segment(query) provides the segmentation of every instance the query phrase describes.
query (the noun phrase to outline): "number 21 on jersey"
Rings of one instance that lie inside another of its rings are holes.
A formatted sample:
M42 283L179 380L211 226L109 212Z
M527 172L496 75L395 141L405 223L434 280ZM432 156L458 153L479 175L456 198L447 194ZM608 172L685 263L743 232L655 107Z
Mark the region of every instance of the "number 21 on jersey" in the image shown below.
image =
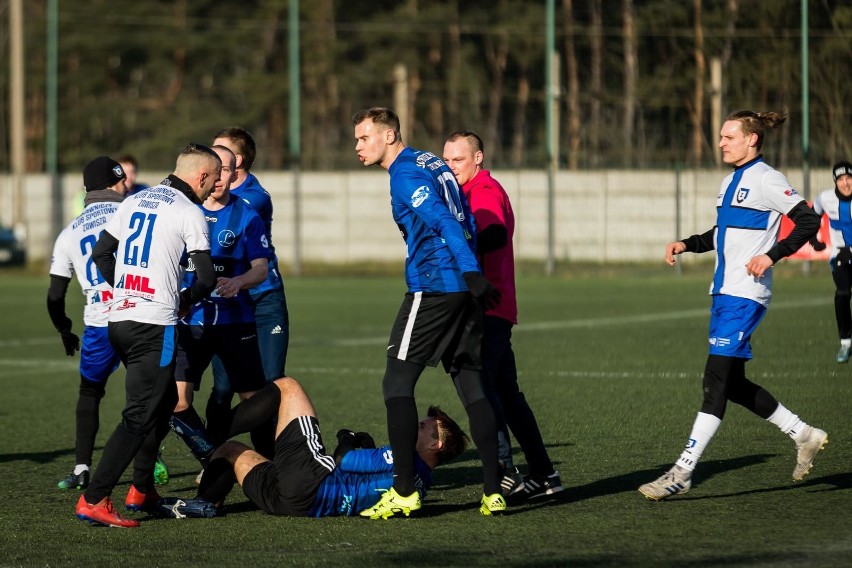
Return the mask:
M154 225L156 221L157 215L153 213L134 212L130 217L129 228L131 232L126 242L124 252L124 265L138 266L145 268L148 266Z

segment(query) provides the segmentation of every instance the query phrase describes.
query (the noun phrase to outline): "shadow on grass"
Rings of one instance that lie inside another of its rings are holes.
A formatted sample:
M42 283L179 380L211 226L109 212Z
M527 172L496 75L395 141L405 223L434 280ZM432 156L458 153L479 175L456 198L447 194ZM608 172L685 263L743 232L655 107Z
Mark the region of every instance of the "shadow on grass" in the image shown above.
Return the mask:
M481 485L483 476L478 453L476 449L472 447L463 452L460 456L446 467L441 467L433 474L434 480L432 490L441 490L461 488L473 485ZM546 448L565 448L575 445L569 442L558 444L546 444ZM523 453L517 450L513 452L513 459L523 459ZM454 465L461 462L471 462L471 465ZM554 462L554 468L559 469L560 462Z
M654 479L670 468L672 464L668 463L648 469L631 472L599 480L580 486L570 486L570 477L563 472L561 477L565 490L540 501L536 500L530 501L523 498L510 499L509 503L513 510L518 512L540 508L564 505L590 499L623 493L630 493L637 492L639 486ZM697 484L716 475L766 462L770 458L775 454L757 454L722 460L714 460L703 463L699 473L696 477ZM690 500L689 496L678 500Z
M29 461L41 464L46 464L69 455L73 456L75 453L75 448L71 448L59 449L48 452L21 453L5 454L0 454L0 463L10 463L22 461Z
M685 499L690 500L716 499L782 491L801 490L807 490L810 492L820 492L846 490L852 489L852 472L830 475L819 477L809 477L807 480L799 482L791 482L781 486L742 491L730 493L701 496L685 497Z

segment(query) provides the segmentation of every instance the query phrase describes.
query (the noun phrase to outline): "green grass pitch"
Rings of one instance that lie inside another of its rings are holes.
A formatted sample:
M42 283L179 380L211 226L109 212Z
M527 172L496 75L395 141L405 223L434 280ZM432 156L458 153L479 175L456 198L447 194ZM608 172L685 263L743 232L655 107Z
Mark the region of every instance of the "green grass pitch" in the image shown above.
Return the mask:
M128 512L143 523L135 530L95 528L72 515L79 492L58 490L56 483L72 468L78 357L67 358L45 311L47 275L0 270L0 485L0 566L350 566L660 566L664 565L835 566L852 563L852 406L852 366L834 363L837 345L831 277L822 262L804 276L799 264L786 263L776 268L775 299L754 339L755 360L746 367L749 375L805 420L826 430L831 440L804 481L793 484L794 443L772 425L733 405L699 466L691 493L658 504L642 498L636 487L658 476L679 454L701 401L701 376L705 360L710 266L690 266L681 274L662 265L602 270L566 268L557 278L526 275L518 281L521 322L513 334L522 388L536 413L550 453L567 489L557 498L516 506L503 518L483 518L477 512L482 479L475 449L436 471L435 484L417 518L369 521L358 518L296 519L271 517L252 508L238 489L231 494L227 515L209 520L158 519ZM388 276L291 278L286 282L292 329L287 371L307 386L327 437L343 426L370 431L381 444L387 440L381 390L386 336L404 291L401 275ZM163 450L173 478L160 491L165 496L193 496L198 467L181 442L170 434ZM450 380L441 372L427 369L416 390L420 411L435 402L468 426ZM123 402L123 371L112 376L103 404L95 460L118 420ZM68 309L78 332L82 329L80 290L73 284ZM121 506L130 481L127 472L113 498ZM209 373L195 404L202 409L210 386ZM523 455L517 450L516 461L524 472Z

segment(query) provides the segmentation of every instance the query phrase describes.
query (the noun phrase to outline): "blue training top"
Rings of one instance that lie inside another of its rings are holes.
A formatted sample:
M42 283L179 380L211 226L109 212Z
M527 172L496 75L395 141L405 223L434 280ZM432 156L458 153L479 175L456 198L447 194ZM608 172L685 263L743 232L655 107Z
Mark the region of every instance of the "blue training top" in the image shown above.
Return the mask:
M475 225L469 206L450 168L434 154L405 147L389 168L392 215L408 247L405 275L409 292L428 292L439 293L468 291L461 274L467 272L480 272L476 256Z
M389 445L375 449L355 449L346 453L338 467L324 479L320 485L313 505L308 515L312 517L339 516L352 516L376 504L383 493L393 487L393 455ZM419 456L415 455L415 482L422 499L432 484L431 470Z
M240 186L231 188L231 194L249 205L260 217L264 226L265 235L269 249L269 262L267 279L263 282L249 291L252 297L256 297L268 291L282 289L283 283L279 270L277 257L271 236L273 209L271 196L261 185L257 178L249 172L246 179Z
M208 224L211 244L211 257L217 277L231 278L246 272L251 268L251 260L268 257L270 253L261 219L252 208L239 199L231 199L223 209L213 211L201 207ZM183 321L192 325L219 325L254 322L254 305L247 290L242 290L233 298L222 298L214 290L209 297L195 304ZM191 287L197 277L193 267L189 266L185 273L181 287Z

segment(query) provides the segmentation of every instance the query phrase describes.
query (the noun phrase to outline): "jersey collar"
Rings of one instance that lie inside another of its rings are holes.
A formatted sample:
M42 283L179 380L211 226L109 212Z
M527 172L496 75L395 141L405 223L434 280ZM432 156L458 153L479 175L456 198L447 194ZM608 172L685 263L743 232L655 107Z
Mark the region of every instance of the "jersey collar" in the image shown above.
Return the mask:
M734 171L736 171L750 167L755 164L763 161L763 157L761 153L753 159L739 166L734 166Z
M200 205L202 204L201 200L196 196L191 187L191 186L181 179L173 174L169 174L163 183L182 193L195 204Z

